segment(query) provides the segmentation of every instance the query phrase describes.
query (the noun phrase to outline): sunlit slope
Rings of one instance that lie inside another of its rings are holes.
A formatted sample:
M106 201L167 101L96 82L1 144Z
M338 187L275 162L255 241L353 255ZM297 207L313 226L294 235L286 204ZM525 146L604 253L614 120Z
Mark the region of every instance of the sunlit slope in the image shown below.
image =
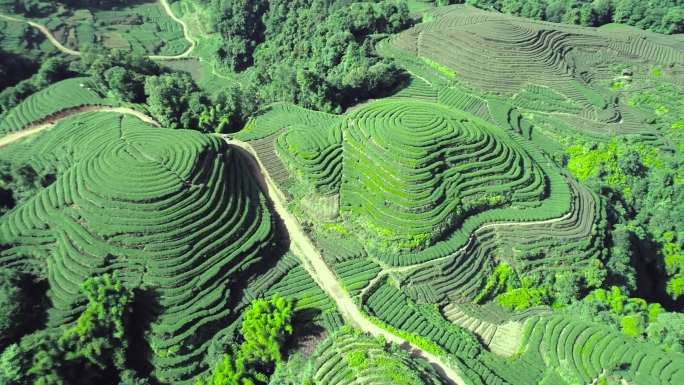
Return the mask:
M496 207L510 206L523 202L535 202L545 197L546 182L542 171L522 148L494 127L480 120L435 104L412 101L384 101L374 103L349 115L345 127L343 179L340 194L341 212L362 218L361 224L370 226L384 242L396 242L399 249L413 249L427 245L460 225L466 217Z
M323 120L319 125L303 119L301 124L290 124L276 131L275 149L299 181L299 188L339 200L339 212L343 221L358 230L355 234L364 238L364 244L389 263L403 265L445 256L465 245L472 232L488 222L505 221L534 221L558 217L570 209L570 194L566 182L539 152L520 137L469 113L441 104L424 101L391 98L362 105L339 120ZM277 122L280 111L272 111L259 118L268 122Z
M608 30L536 21L481 10L467 6L456 5L435 10L431 22L422 23L391 38L390 46L404 54L420 59L451 74L453 79L476 90L513 98L517 105L536 111L558 114L567 114L564 119L584 131L596 133L634 133L644 131L644 117L633 109L626 100L616 98L614 84L637 83L648 77L650 68L665 68L681 85L684 75L679 69L684 65L684 46L678 39L638 30Z
M394 347L387 346L384 342L368 336L356 333L349 329L344 328L329 337L318 346L313 362L313 384L318 385L435 385L444 384L432 367L420 358L412 358L405 352Z
M0 121L0 135L19 130L30 124L35 123L63 111L84 106L113 105L117 102L111 98L101 96L90 79L86 77L79 77L64 80L51 85L29 96L6 114Z
M60 165L56 180L22 205L0 218L0 266L34 267L47 276L51 303L49 324L58 325L72 321L81 311L80 284L89 276L115 271L131 286L140 287L141 308L150 315L137 314L136 319L152 318L148 339L155 376L163 381L190 380L199 368L212 339L229 325L233 296L231 289L254 273L253 268L268 256L272 243L274 228L263 196L244 169L241 158L220 139L190 131L153 128L133 117L110 113L93 113L67 119L32 142L14 144L7 149L34 163L56 162Z
M615 383L676 385L684 382L684 355L679 352L665 352L658 347L648 342L639 342L634 339L603 325L576 320L571 317L558 315L530 319L526 326L526 338L520 360L539 368L547 368L547 383L565 384L588 383L602 378L611 380Z

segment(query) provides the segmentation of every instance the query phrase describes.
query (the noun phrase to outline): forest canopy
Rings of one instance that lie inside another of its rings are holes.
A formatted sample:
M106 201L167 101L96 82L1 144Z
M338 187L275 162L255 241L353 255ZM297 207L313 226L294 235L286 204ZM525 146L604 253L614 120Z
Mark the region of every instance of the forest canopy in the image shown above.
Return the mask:
M411 25L406 1L386 0L378 2L358 2L323 0L307 1L262 0L254 1L212 0L211 5L212 27L221 37L222 43L215 53L215 60L223 67L232 71L245 71L243 78L250 84L259 84L261 89L258 95L263 102L286 101L325 111L338 112L360 100L391 90L401 79L401 73L389 60L378 57L374 51L373 44L377 35L397 32Z

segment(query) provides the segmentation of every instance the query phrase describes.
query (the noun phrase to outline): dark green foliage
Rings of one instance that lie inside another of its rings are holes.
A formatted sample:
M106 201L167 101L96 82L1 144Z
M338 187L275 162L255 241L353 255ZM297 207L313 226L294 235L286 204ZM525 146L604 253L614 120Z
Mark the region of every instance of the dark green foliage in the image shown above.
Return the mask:
M127 341L125 334L125 327L129 314L130 295L116 276L104 275L86 280L83 285L83 292L89 303L74 325L61 332L54 330L39 331L22 339L21 344L9 346L0 357L0 380L4 380L3 384L12 385L31 383L38 385L54 385L84 383L117 384L119 372L124 370ZM125 378L131 379L131 373L127 371Z
M83 284L82 289L88 301L88 306L72 328L68 329L58 341L66 353L66 358L81 357L87 360L90 364L103 370L113 367L123 370L127 345L125 333L125 324L130 311L129 306L132 299L127 289L123 287L122 283L116 276L104 275L86 280Z
M512 289L520 284L516 274L509 265L505 263L500 263L495 269L491 275L487 279L485 285L474 299L474 302L482 303L495 297L500 294Z
M648 340L661 346L667 351L684 352L684 314L678 313L661 313L655 320L650 322L647 328L646 332Z
M103 7L101 8L119 6L131 4L137 2L133 0L60 0L59 2L69 6L78 7Z
M145 79L145 93L150 112L157 121L164 126L172 128L197 128L197 117L201 111L202 107L202 95L190 76L184 73L178 74L164 74L157 76L150 76Z
M80 62L74 66L78 71L91 76L102 93L111 95L124 102L147 103L154 118L165 127L193 129L202 131L223 133L237 130L257 108L254 91L235 85L220 91L212 98L200 90L189 74L182 72L165 72L156 63L141 55L117 50L108 52L92 48L85 52Z
M606 145L573 145L568 148L569 159L568 166L574 175L592 186L606 196L613 223L611 255L606 262L611 283L630 290L638 290L640 296L652 298L669 303L668 296L675 300L684 294L684 253L680 234L684 231L680 218L684 218L684 190L681 183L676 183L682 164L677 151L660 151L651 146L627 140L613 141ZM639 280L635 273L635 268L641 271Z
M222 16L215 16L214 27L222 36L223 44L216 53L216 60L232 70L242 70L249 67L244 76L248 83L259 86L259 100L263 103L278 101L289 101L307 107L328 111L339 111L343 108L374 95L391 90L400 81L400 71L387 60L376 56L373 47L374 34L397 32L409 25L408 9L405 3L392 0L386 0L376 3L321 0L311 1L288 1L278 0L250 2L240 1L212 1L212 14Z
M248 376L245 358L239 355L235 358L231 355L225 354L222 358L216 365L213 370L211 375L207 380L197 379L195 385L253 385L256 383Z
M444 6L454 4L460 4L464 3L465 0L435 0L433 1L436 6Z
M103 91L108 91L125 101L138 103L144 101L145 96L144 87L146 77L161 74L161 69L156 63L139 54L117 50L108 51L96 48L90 48L84 51L80 61L74 66L78 71L91 76Z
M150 385L150 381L146 378L141 377L137 375L134 371L130 370L124 370L120 375L120 380L118 385Z
M0 196L2 199L0 205L0 215L4 213L35 195L38 190L48 185L54 181L56 173L54 166L37 171L29 164L17 165L3 158L0 162Z
M12 344L3 350L2 354L0 356L0 383L3 384L11 385L20 383L23 374L23 370L21 361L22 357L21 358L22 351L18 344Z
M0 50L0 89L4 90L7 87L15 85L19 81L31 76L31 70L35 70L36 64L26 58L22 57L22 56Z
M299 354L291 355L286 362L278 363L274 372L269 381L269 385L299 385L306 384L308 379L313 375L313 366L314 362L305 358Z
M661 33L670 34L684 32L684 4L676 0L652 0L648 1L638 0L532 0L467 0L466 3L485 9L494 9L511 14L540 20L544 20L589 26L598 26L613 22L627 24Z
M26 292L21 286L21 278L17 272L6 269L0 269L0 309L2 309L0 316L0 350L4 349L8 343L14 342L16 339L27 327L24 323L27 317L28 305L29 299Z
M495 299L503 307L511 310L522 311L534 306L547 305L552 301L547 287L531 287L531 283L529 279L520 279L510 266L505 263L501 263L487 279L485 285L480 292L475 298L474 301L482 303L488 300Z
M260 299L254 300L251 305L243 314L243 319L240 331L241 344L235 350L234 354L226 353L219 362L215 364L210 377L196 379L196 385L249 385L268 382L268 375L273 369L276 364L282 363L282 349L286 340L293 332L292 320L293 316L293 303L278 295L274 295L270 300Z
M210 101L208 98L201 98L202 102L206 103L199 115L197 124L200 130L207 132L226 133L236 131L243 127L247 120L258 108L255 92L253 89L246 89L241 86L236 85L232 85L217 93Z
M576 316L581 316L585 319L611 325L629 336L642 339L655 339L656 344L667 340L668 348L680 352L683 348L676 345L684 341L684 332L681 326L676 324L681 317L680 313L666 313L658 303L648 303L640 298L631 298L623 293L618 287L613 286L609 290L601 289L595 290L581 300L567 307L565 311ZM668 324L674 320L673 326Z
M250 113L249 104L242 100L247 97L239 86L232 86L220 92L211 101L205 93L200 90L190 76L185 73L170 73L157 76L148 76L145 80L145 88L146 102L153 117L161 124L166 127L192 129L207 132L214 132L223 133L233 131L242 125Z
M0 119L10 109L18 104L25 98L31 94L51 84L69 77L73 75L73 72L69 70L69 61L59 57L53 57L42 62L37 73L13 86L5 88L0 92Z
M261 18L268 6L268 0L211 0L212 28L223 37L223 43L216 53L218 60L224 65L235 71L243 70L252 64L252 54L256 46L262 41L264 28Z
M255 63L261 80L269 84L273 95L277 95L278 99L292 101L301 105L326 111L335 111L369 97L371 92L391 89L398 79L399 71L389 62L374 56L370 34L395 32L408 25L408 11L405 4L387 0L377 4L363 3L354 3L347 7L333 11L319 2L293 2L288 9L274 1L265 19L266 27L266 41L255 52Z
M3 2L3 8L15 13L23 13L29 15L42 16L54 12L56 9L56 2L40 0L9 0Z
M22 13L33 16L42 16L56 11L60 5L71 7L84 8L90 7L93 8L104 8L108 9L114 7L135 3L133 0L64 0L56 1L34 0L7 0L2 4L4 8L9 9L16 13Z

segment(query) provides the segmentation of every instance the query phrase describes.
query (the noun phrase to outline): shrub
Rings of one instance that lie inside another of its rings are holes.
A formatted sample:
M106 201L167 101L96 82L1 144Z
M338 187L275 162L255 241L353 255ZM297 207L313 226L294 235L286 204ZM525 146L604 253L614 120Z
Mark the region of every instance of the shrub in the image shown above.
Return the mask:
M496 301L505 308L517 311L522 311L534 306L549 304L551 301L547 289L543 288L531 288L523 287L513 289L501 294L496 297Z

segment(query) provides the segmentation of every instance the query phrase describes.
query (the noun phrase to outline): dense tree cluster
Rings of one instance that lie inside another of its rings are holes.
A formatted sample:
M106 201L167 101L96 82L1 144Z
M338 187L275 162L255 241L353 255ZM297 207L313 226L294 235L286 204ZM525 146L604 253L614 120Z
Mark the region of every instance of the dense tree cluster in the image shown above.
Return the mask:
M26 328L27 313L30 309L28 294L22 283L22 277L16 271L5 269L0 269L0 307L2 311L0 314L0 351L5 348L8 344L14 342Z
M561 23L576 24L588 26L598 26L613 22L626 24L660 33L671 34L684 32L684 4L677 0L533 0L435 0L436 5L444 5L464 2L485 9L491 9L510 14L535 19Z
M3 160L0 163L0 199L0 216L17 205L31 197L40 189L50 184L54 181L56 173L56 169L52 167L41 169L37 171L29 164L19 165Z
M212 0L210 5L211 13L211 24L216 32L222 36L222 44L215 53L220 63L234 71L243 70L252 64L252 55L256 45L263 41L264 27L262 17L268 7L268 0Z
M642 295L657 298L661 301L670 302L684 296L684 256L682 235L684 231L680 218L684 218L684 190L681 183L677 183L679 171L682 167L681 160L674 156L658 155L654 148L624 140L598 145L588 143L572 145L568 150L569 157L568 166L573 174L599 191L606 197L613 225L611 233L612 246L607 266L610 273L609 282L632 292L638 289Z
M583 271L565 271L552 274L544 274L544 277L539 277L535 274L528 274L520 277L509 264L500 263L486 280L485 285L474 299L474 302L482 303L493 300L509 310L522 311L534 306L545 305L552 305L556 307L561 307L571 303L591 290L603 286L607 273L606 269L597 259L590 261L589 266Z
M117 50L105 51L94 48L90 48L84 52L81 60L73 65L75 71L92 77L99 91L126 102L146 104L152 116L164 127L193 129L208 132L225 132L237 130L256 109L257 105L254 97L249 97L249 89L236 85L223 89L211 96L199 88L189 74L181 72L172 72L161 67L156 63L143 56Z
M62 385L82 383L116 384L119 378L133 378L134 374L125 369L126 351L128 345L125 330L130 311L131 295L116 276L104 275L87 279L82 286L83 293L87 300L87 305L84 311L72 326L65 329L48 329L24 336L19 343L13 344L6 348L0 357L0 384L15 385L30 383L44 385Z
M34 71L38 68L30 59L14 54L0 50L0 90L3 90L7 87L13 86L20 81L31 76L33 71Z
M389 61L376 56L373 49L374 35L397 32L411 24L406 3L393 0L385 0L378 2L358 2L323 0L307 1L287 1L281 0L255 1L216 0L212 3L213 27L221 36L223 43L216 51L216 61L233 70L247 69L244 78L248 84L259 85L259 96L262 103L277 101L288 101L319 110L340 112L342 108L391 89L401 80L400 71Z
M197 379L196 385L251 385L268 382L268 373L272 372L276 365L283 362L282 351L285 341L293 332L292 320L294 315L292 302L277 295L268 300L262 299L255 299L249 308L244 312L239 338L240 344L232 349L232 353L224 354L220 361L216 363L209 377Z

